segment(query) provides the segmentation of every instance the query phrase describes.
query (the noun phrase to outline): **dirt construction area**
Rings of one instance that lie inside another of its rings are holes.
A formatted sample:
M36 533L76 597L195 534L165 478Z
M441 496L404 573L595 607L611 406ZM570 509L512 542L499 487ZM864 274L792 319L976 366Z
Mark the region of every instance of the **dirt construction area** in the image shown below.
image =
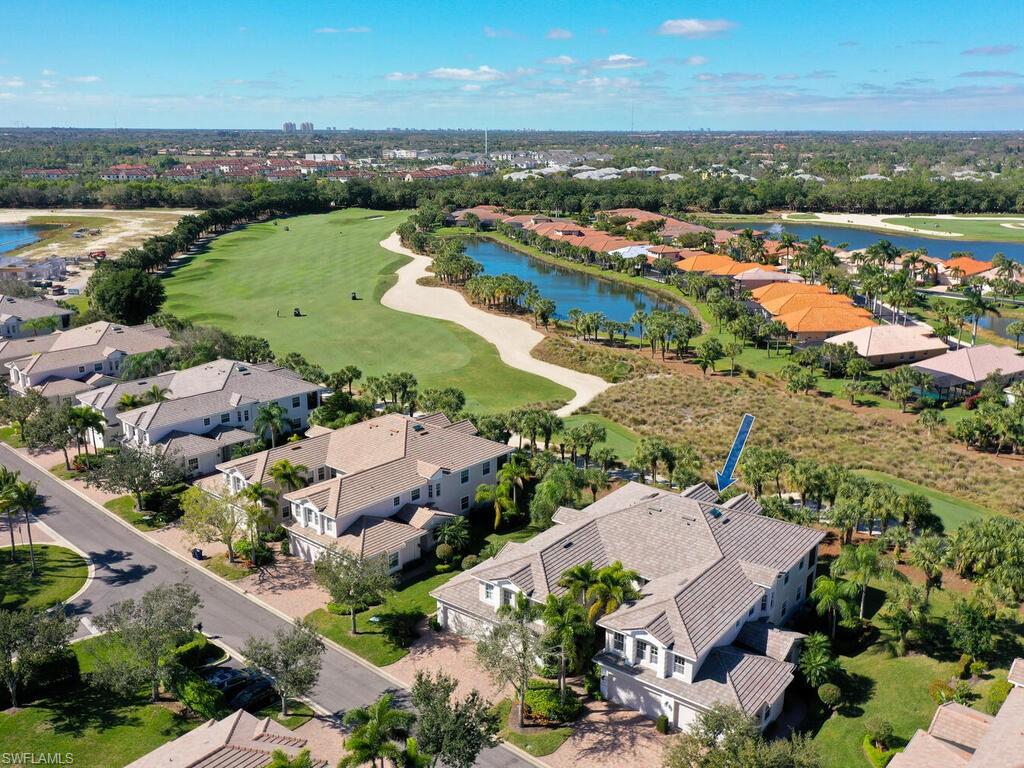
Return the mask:
M51 257L79 257L91 252L103 250L111 257L116 257L126 250L138 246L149 237L170 232L181 217L197 211L182 209L116 210L112 209L0 209L0 224L26 224L46 227L40 240L8 254L30 261L36 261Z

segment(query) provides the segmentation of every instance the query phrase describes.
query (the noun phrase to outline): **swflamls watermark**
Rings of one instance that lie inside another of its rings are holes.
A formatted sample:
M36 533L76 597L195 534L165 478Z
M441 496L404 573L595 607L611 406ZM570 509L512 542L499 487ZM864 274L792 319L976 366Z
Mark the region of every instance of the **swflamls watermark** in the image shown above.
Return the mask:
M42 765L61 766L69 766L74 764L74 754L69 752L0 752L0 765L9 766L38 766Z

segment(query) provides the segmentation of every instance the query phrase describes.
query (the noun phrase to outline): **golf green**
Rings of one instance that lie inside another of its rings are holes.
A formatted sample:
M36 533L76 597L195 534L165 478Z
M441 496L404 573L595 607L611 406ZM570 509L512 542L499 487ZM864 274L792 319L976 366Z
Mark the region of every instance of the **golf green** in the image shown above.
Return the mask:
M544 378L514 369L501 362L495 347L457 324L393 311L380 304L380 298L396 280L395 273L408 259L378 246L409 213L348 209L327 214L302 216L251 225L216 239L209 247L166 279L167 299L165 310L178 316L239 333L266 337L277 355L298 351L330 372L353 363L367 376L409 370L417 377L421 389L444 386L463 388L470 410L497 411L532 403L569 400L571 391ZM294 308L302 310L300 318L293 315Z

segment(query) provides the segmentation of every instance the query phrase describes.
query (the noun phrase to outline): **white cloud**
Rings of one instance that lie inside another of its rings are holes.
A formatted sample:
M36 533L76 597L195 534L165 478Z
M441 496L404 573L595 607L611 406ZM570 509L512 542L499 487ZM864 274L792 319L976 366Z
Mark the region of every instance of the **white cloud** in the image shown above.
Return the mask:
M515 33L508 29L494 28L486 25L483 30L485 37L492 38L512 38L516 36Z
M314 34L335 34L339 33L340 29L333 27L321 27L314 30Z
M545 58L544 63L550 65L569 66L575 63L575 59L573 57L566 55L561 55L557 56Z
M345 29L345 32L351 34L359 34L368 33L372 31L371 27L365 26L350 26Z
M461 90L465 92L475 92L481 90L482 86L475 84L468 84L461 86Z
M419 79L419 74L417 73L395 71L386 75L385 78L390 81L411 81Z
M646 66L646 61L623 53L613 54L602 60L596 63L596 66L603 69L626 69L642 67Z
M700 19L691 18L667 20L659 26L658 33L662 35L687 37L688 38L703 38L721 34L735 27L736 23L725 19Z
M708 63L709 60L705 57L700 55L693 55L686 58L683 63L688 66L700 66Z
M557 28L557 27L549 30L546 35L547 39L560 40L570 39L573 37L573 33L569 30L562 28Z
M20 88L25 86L25 82L21 77L15 76L4 76L0 75L0 87L13 88Z
M44 69L39 73L45 77L54 76L58 73L54 70L50 69Z
M718 74L708 73L702 73L695 76L695 79L701 82L721 82L726 83L756 81L764 79L764 75L759 73L732 72Z
M506 75L500 71L486 65L482 65L476 69L466 68L442 67L428 71L428 76L434 79L490 82L504 79Z
M47 89L57 88L57 83L51 80L40 80L38 83L39 87Z
M67 78L67 82L88 84L89 83L96 83L101 81L101 77L94 75L86 75L82 76L73 76Z
M998 45L982 46L965 50L962 53L962 55L969 56L998 56L1011 54L1019 50L1019 45L1005 44L1003 45Z

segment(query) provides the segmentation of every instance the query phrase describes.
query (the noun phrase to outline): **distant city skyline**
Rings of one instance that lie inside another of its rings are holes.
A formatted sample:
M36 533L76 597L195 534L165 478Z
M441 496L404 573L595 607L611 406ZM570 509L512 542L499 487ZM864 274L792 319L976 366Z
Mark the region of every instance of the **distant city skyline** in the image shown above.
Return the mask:
M132 3L114 0L85 3L40 1L4 7L5 43L0 52L0 125L155 128L281 129L284 123L361 128L466 128L584 130L1024 130L1024 6L1019 2L817 2L624 2L411 3L388 0L372 4L253 2Z

